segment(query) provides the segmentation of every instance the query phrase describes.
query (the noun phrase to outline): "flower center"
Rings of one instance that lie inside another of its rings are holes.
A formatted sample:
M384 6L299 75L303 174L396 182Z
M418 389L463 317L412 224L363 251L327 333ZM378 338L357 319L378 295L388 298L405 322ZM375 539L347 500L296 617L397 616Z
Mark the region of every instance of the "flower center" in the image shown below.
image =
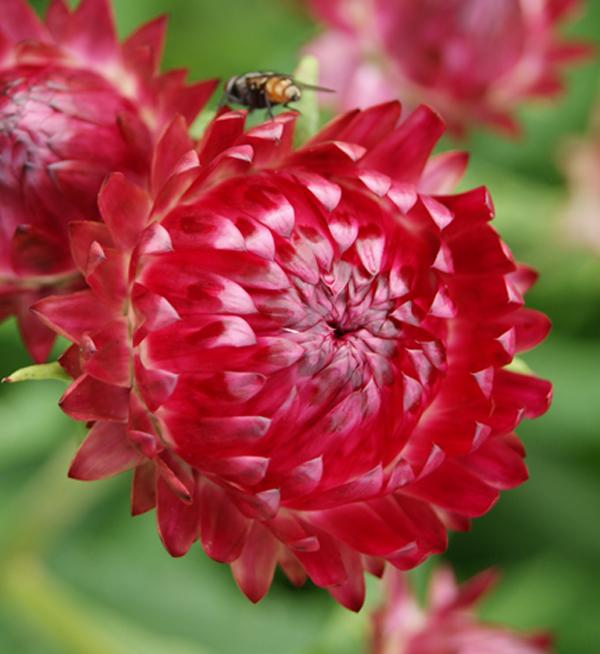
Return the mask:
M333 336L337 339L342 339L346 335L351 333L355 331L354 329L347 329L343 327L335 321L328 321L327 324L333 331Z

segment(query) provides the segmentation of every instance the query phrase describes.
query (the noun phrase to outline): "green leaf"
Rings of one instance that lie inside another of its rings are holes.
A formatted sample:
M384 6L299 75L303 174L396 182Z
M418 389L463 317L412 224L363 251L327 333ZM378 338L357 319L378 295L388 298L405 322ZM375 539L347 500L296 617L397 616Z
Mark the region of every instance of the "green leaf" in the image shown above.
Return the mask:
M53 363L31 365L17 370L7 377L3 378L2 382L9 383L13 383L25 381L36 381L57 380L69 383L73 380L65 371L62 367L59 362L51 362Z
M295 103L295 107L300 113L296 124L295 133L295 142L297 147L308 140L318 131L319 125L319 108L317 92L309 89L303 91L302 96L299 102ZM319 66L318 61L313 55L306 55L300 61L294 72L294 77L300 82L314 86L318 85Z

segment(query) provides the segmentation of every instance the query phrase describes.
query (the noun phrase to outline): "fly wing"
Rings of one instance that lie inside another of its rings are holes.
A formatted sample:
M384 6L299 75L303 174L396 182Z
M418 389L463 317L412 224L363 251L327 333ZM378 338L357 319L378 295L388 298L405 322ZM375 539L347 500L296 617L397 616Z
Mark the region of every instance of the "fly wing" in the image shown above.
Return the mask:
M294 83L303 89L318 91L323 92L333 93L337 92L334 89L305 83L298 80L294 80Z

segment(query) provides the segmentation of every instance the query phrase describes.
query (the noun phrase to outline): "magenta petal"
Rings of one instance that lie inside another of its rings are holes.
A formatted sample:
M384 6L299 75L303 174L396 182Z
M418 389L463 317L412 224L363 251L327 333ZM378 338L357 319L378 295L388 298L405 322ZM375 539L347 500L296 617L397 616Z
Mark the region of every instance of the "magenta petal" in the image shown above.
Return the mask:
M58 235L39 227L24 224L17 226L10 244L11 251L10 255L12 267L20 275L27 276L60 274L71 266L68 257L68 252Z
M178 415L168 417L168 423L171 428L179 431L185 424L186 427L186 437L179 440L179 453L192 464L203 465L206 450L215 449L220 452L225 448L229 449L243 447L247 447L265 436L270 424L270 419L260 416L233 416L218 418L189 418Z
M166 16L160 16L137 29L123 44L123 53L126 60L132 64L140 63L142 53L148 53L150 72L154 73L158 68L162 54L165 37L167 22Z
M313 144L321 142L337 140L338 138L354 120L356 116L360 113L360 109L353 109L335 117L329 122L314 136L306 144Z
M377 495L380 491L383 485L383 471L381 466L378 466L373 469L360 476L323 493L315 493L310 499L297 506L304 508L324 509L332 508L340 504L353 502L368 499Z
M213 79L199 82L188 86L182 86L174 93L168 106L169 106L169 115L178 114L184 117L187 123L190 125L207 102L219 84L219 79Z
M406 534L401 530L396 530L394 525L387 524L377 513L370 508L367 502L347 505L341 505L329 510L321 512L313 518L321 527L325 528L337 538L359 552L374 556L385 556L407 545Z
M399 102L393 101L376 105L363 110L356 114L348 125L335 136L336 140L349 141L371 149L390 136L398 122L401 114L401 106Z
M208 126L204 132L198 145L197 150L200 162L204 164L211 162L217 156L235 144L242 135L245 122L245 115L241 112L227 112L216 117Z
M175 557L184 556L197 538L198 507L195 503L189 504L183 502L174 494L169 486L162 477L159 477L156 484L157 504L157 522L159 534L164 545L171 556Z
M156 501L156 480L155 467L153 462L149 462L135 468L131 489L131 514L134 516L142 514L154 508Z
M94 378L109 384L126 387L131 386L130 354L128 340L128 324L122 319L111 322L102 330L94 335L86 345L88 351L84 367L86 372Z
M115 386L99 381L88 375L83 375L70 386L60 399L59 404L62 410L75 420L90 421L102 420L113 421L125 421L128 415L129 389L123 387Z
M498 491L492 488L459 464L446 460L432 473L421 480L416 482L410 486L410 494L430 502L440 507L468 517L477 517L488 511L498 498Z
M176 163L189 151L193 150L193 144L188 135L186 121L180 116L172 121L167 128L159 141L155 151L152 166L152 188L157 190L162 188L172 174L172 170Z
M89 221L74 221L69 224L69 238L72 256L78 268L83 272L89 269L90 258L92 255L92 246L95 242L104 248L111 247L113 243L109 232L105 224L99 222Z
M525 375L505 370L501 370L496 374L494 386L497 396L497 402L501 404L505 403L512 406L522 408L526 417L531 418L540 416L548 409L552 396L552 386L549 382L530 375Z
M17 322L20 334L27 349L34 361L39 363L45 361L49 355L56 339L56 334L51 330L35 315L27 307L17 313Z
M77 52L80 56L88 58L92 61L110 61L117 56L117 42L112 10L109 0L83 0L77 9L72 13L66 30L62 38L69 48Z
M490 438L470 456L466 465L489 485L502 490L513 488L526 481L528 477L528 472L523 460L523 453L513 448L511 438L507 437Z
M15 42L24 41L28 39L44 41L48 41L48 37L45 31L33 10L25 0L3 0L2 9L2 19L0 31Z
M245 486L253 486L261 482L265 477L269 463L269 459L257 456L234 456L236 457L224 458L209 462L208 467L211 472L219 475L233 483Z
M97 480L112 476L142 464L146 458L127 440L126 424L122 423L102 421L95 423L77 452L70 466L69 473L70 478L82 480Z
M252 602L258 602L267 592L271 584L277 559L277 544L272 534L258 522L253 522L241 555L231 566L234 578L239 587Z
M520 352L528 350L534 347L546 338L551 328L551 323L548 317L540 312L532 309L521 308L515 316L516 320L516 351Z
M177 374L162 370L150 369L145 368L138 356L135 359L135 375L138 387L144 401L150 410L154 410L163 405L172 394L177 384L178 378Z
M81 291L70 295L62 296L51 296L38 302L31 309L51 328L71 340L79 342L85 333L96 331L104 326L110 317L110 309L104 305L89 291Z
M463 176L469 161L469 157L468 153L459 151L453 151L440 154L431 158L426 165L418 185L418 188L421 193L432 195L444 194L452 192Z
M301 562L313 583L318 586L328 588L334 586L340 586L348 581L348 575L342 558L341 551L344 546L325 532L307 525L307 530L314 533L318 537L319 548L313 551L297 551L296 556Z
M267 521L275 517L279 511L280 505L280 493L278 489L274 488L254 493L250 493L238 492L234 489L230 489L229 494L246 517Z
M443 132L444 128L441 118L429 107L421 106L412 113L390 136L383 140L366 154L361 162L361 166L374 168L388 175L393 179L399 182L409 182L416 183L419 179L427 162L430 153Z
M202 544L206 554L217 561L226 562L232 562L240 556L245 545L249 530L252 522L242 514L228 496L225 490L207 481L202 483L199 493L200 516L199 531Z
M98 196L98 203L102 216L116 243L125 249L131 249L136 243L149 218L151 203L148 194L139 187L129 182L122 173L113 173L104 184Z
M359 554L347 548L342 548L342 556L347 575L347 580L342 584L338 586L333 586L328 589L332 596L345 607L352 611L358 612L362 608L366 593L362 562Z
M301 464L291 470L286 472L282 485L282 493L284 497L287 495L298 497L309 494L315 490L321 481L323 473L323 461L321 456Z

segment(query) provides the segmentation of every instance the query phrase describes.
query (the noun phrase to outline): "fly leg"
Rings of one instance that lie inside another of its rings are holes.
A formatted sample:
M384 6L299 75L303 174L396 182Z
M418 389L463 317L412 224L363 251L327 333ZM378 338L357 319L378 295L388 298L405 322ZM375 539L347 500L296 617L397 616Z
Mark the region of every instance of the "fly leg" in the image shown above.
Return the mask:
M270 120L274 120L274 115L272 109L272 105L269 99L265 93L265 101L267 113L270 119Z

